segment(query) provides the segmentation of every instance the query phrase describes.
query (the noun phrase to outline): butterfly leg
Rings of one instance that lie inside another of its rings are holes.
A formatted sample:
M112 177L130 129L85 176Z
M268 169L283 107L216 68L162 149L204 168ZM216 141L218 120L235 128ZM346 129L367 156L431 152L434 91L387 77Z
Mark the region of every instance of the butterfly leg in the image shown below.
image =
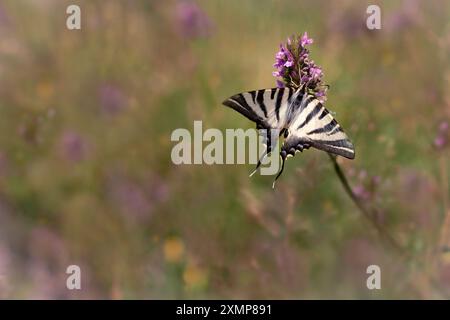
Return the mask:
M264 153L258 161L256 166L252 173L248 176L251 177L256 173L260 166L261 166L262 162L267 155L271 152L271 148L269 144L268 146L264 152Z
M287 155L286 151L282 150L280 153L280 154L282 161L282 165L280 170L273 182L272 188L274 188L277 180L281 175L284 169L285 162Z
M252 173L248 176L251 177L257 172L257 171L261 165L265 157L271 153L272 149L272 138L270 130L265 130L265 132L263 135L266 141L264 144L266 144L266 149L263 154L258 161L256 166ZM263 128L258 125L257 124L257 129L261 130Z
M298 151L302 152L305 149L307 149L311 146L307 143L301 142L294 147L293 146L289 148L289 145L283 145L280 155L282 160L282 164L281 169L274 180L272 187L273 189L275 185L275 184L277 180L281 175L284 169L284 167L285 161L288 156L295 156L295 153Z

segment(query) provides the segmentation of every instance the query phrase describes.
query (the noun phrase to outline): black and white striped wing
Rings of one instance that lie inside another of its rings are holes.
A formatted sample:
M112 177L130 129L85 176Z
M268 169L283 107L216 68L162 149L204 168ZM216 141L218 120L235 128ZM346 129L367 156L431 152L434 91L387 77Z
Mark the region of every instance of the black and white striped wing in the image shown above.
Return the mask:
M341 127L326 108L322 104L319 100L309 97L305 97L306 104L294 111L296 114L288 129L289 134L284 143L281 150L281 156L284 158L289 155L295 155L296 152L311 147L348 158L353 160L355 156L354 146L344 132Z
M261 136L263 139L263 144L267 147L263 157L272 151L272 147L276 145L276 141L272 141L270 129L277 129L281 131L286 125L286 119L292 95L294 94L294 89L290 88L273 88L269 89L264 89L240 93L233 96L225 100L223 104L235 110L256 123L256 128L266 130ZM261 159L259 160L257 167L259 167Z
M240 93L233 96L225 100L223 104L235 110L256 123L258 129L281 129L285 126L286 116L291 98L294 93L294 89L290 88L273 88L269 89L265 89Z

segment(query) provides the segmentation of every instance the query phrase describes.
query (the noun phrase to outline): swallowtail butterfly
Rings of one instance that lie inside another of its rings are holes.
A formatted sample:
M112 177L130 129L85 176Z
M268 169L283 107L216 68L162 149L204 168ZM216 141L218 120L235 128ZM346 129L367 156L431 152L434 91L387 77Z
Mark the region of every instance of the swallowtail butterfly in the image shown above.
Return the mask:
M330 113L316 97L305 92L303 86L298 89L287 87L285 88L276 88L245 92L237 94L225 100L223 104L235 110L256 123L257 129L279 129L279 137L284 136L284 141L281 147L280 154L282 161L282 167L275 179L274 184L283 171L286 158L311 147L354 160L355 154L354 147L340 126ZM276 144L270 141L271 134L264 135L266 149L251 176L258 170L263 159L272 151L271 146Z

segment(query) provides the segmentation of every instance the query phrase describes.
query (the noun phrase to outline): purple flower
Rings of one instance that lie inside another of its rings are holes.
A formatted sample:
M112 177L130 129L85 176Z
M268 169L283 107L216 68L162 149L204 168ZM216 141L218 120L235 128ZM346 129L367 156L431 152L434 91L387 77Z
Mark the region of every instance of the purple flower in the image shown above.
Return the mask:
M442 121L439 126L439 131L444 132L448 131L449 127L449 123L446 121Z
M368 174L366 170L362 169L359 173L358 178L361 180L363 180L367 178Z
M29 294L28 298L33 299L60 299L67 298L68 293L65 287L60 285L65 279L65 274L54 270L64 270L68 264L67 246L63 239L57 234L50 229L45 227L37 226L30 231L28 242L29 246L28 248L29 262L26 266L29 268L28 273L31 277L31 284L32 290Z
M122 183L115 185L113 191L114 197L119 203L121 211L132 216L142 218L140 217L144 217L152 211L152 205L145 193L139 185L130 181L123 181Z
M88 150L88 145L86 141L77 133L72 131L67 131L63 133L60 142L60 149L62 157L68 161L74 163L80 162L86 158Z
M293 59L292 55L290 55L290 59L288 58L287 51L283 46L283 45L280 44L280 50L276 55L276 61L274 65L273 66L279 69L279 71L283 69L283 68L289 60L292 61ZM277 73L280 74L280 72Z
M359 198L363 200L366 200L370 198L370 194L368 190L362 185L358 185L353 188L353 193Z
M284 88L285 86L284 82L280 81L281 80L276 80L277 86L279 88Z
M12 268L11 267L11 256L9 248L6 247L2 245L0 245L0 299L6 299L8 294L8 291L10 291L10 281Z
M364 275L360 270L365 270L367 266L381 261L382 253L374 244L374 242L362 237L357 237L349 240L344 243L343 250L340 255L344 272L354 281L358 283L363 280L365 280Z
M330 35L335 36L340 38L344 37L350 41L356 38L368 35L370 30L367 28L365 19L361 19L361 10L355 6L351 6L348 8L340 8L340 10L332 10L329 16L327 26ZM343 40L337 39L335 41L341 41Z
M127 100L125 96L121 90L116 86L109 84L102 84L99 89L99 96L100 104L102 111L106 114L111 115L115 115L119 113L126 108L127 104Z
M322 71L320 67L318 67L314 66L310 68L310 73L313 80L315 80L320 79L320 78L322 75Z
M300 43L302 47L306 47L305 46L313 43L313 39L312 38L308 38L308 35L306 31L301 38L301 39Z
M326 94L325 90L321 90L317 91L315 95L320 101L324 101L326 98Z
M276 55L276 59L283 60L281 59L285 59L285 50L282 44L280 44L280 50Z
M108 178L107 188L109 197L114 206L118 209L121 214L127 217L135 220L139 222L144 222L151 218L155 211L156 206L164 202L168 199L169 195L168 187L164 180L154 175L148 175L140 182L130 178L122 173L113 172Z
M372 177L372 181L374 185L379 185L381 182L381 177L377 175Z
M4 27L10 25L11 23L10 17L8 14L7 10L6 10L3 2L0 2L0 26Z
M311 81L311 77L308 75L304 75L303 77L302 75L301 82L305 83L309 83Z
M439 150L440 150L444 149L447 145L449 141L449 125L447 121L443 121L439 124L438 128L438 132L434 140L434 147Z
M434 142L434 146L438 149L443 149L446 145L448 141L447 141L446 137L442 135L438 135L435 139Z
M391 13L386 19L386 28L387 32L393 33L397 33L406 32L416 25L420 23L423 19L423 15L420 0L406 0L408 1L403 1L402 5L396 10Z
M358 180L357 184L352 190L355 196L362 200L375 200L377 195L378 188L380 187L382 180L381 176L376 175L372 176L366 170L362 169L357 175L355 171L353 174Z
M294 64L293 60L289 60L285 62L284 65L286 67L290 67L294 65Z
M272 73L277 79L277 86L279 87L286 86L298 88L303 87L307 92L316 96L319 100L324 101L326 100L326 94L327 86L322 82L323 73L322 69L314 63L314 61L309 58L309 51L305 46L312 44L313 40L309 38L306 31L301 37L293 37L288 39L286 44L280 44L280 48L275 57L275 63L272 65L277 69Z
M184 37L189 38L197 38L206 37L210 35L212 24L210 20L206 14L195 2L189 1L179 1L176 7L176 13L179 26L180 32Z

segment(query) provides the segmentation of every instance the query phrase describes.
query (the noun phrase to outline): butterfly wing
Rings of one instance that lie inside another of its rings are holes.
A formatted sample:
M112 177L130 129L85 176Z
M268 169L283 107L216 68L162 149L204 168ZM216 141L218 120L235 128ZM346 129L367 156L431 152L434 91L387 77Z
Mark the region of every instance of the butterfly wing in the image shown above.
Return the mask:
M288 128L289 135L284 142L280 154L285 157L289 155L295 155L296 152L311 147L350 159L354 159L355 155L354 147L349 139L338 123L320 101L314 98L309 97L304 100L301 107L296 110L296 114L294 119Z
M257 168L259 167L263 158L272 151L272 146L275 145L275 141L271 142L271 134L270 129L276 129L281 130L285 125L287 113L291 98L294 93L294 89L290 88L271 88L245 92L237 94L225 100L223 104L237 111L249 119L256 123L256 129L266 129L265 133L261 135L263 138L263 144L267 147L265 152L258 163Z
M295 90L291 88L272 88L270 89L265 89L240 93L233 96L225 100L223 104L235 110L256 123L258 129L282 129L285 123L285 115L287 112L290 100Z
M351 159L355 157L354 147L338 123L320 101L313 96L304 94L304 90L289 88L273 88L239 93L225 100L223 104L235 110L256 123L257 129L278 129L281 134L285 133L285 140L281 148L280 155L282 159L282 167L275 179L274 183L283 172L286 156L294 156L296 152L312 147ZM266 152L259 161L253 174L259 167L264 156L272 151L271 134L269 133L263 136L267 147Z

